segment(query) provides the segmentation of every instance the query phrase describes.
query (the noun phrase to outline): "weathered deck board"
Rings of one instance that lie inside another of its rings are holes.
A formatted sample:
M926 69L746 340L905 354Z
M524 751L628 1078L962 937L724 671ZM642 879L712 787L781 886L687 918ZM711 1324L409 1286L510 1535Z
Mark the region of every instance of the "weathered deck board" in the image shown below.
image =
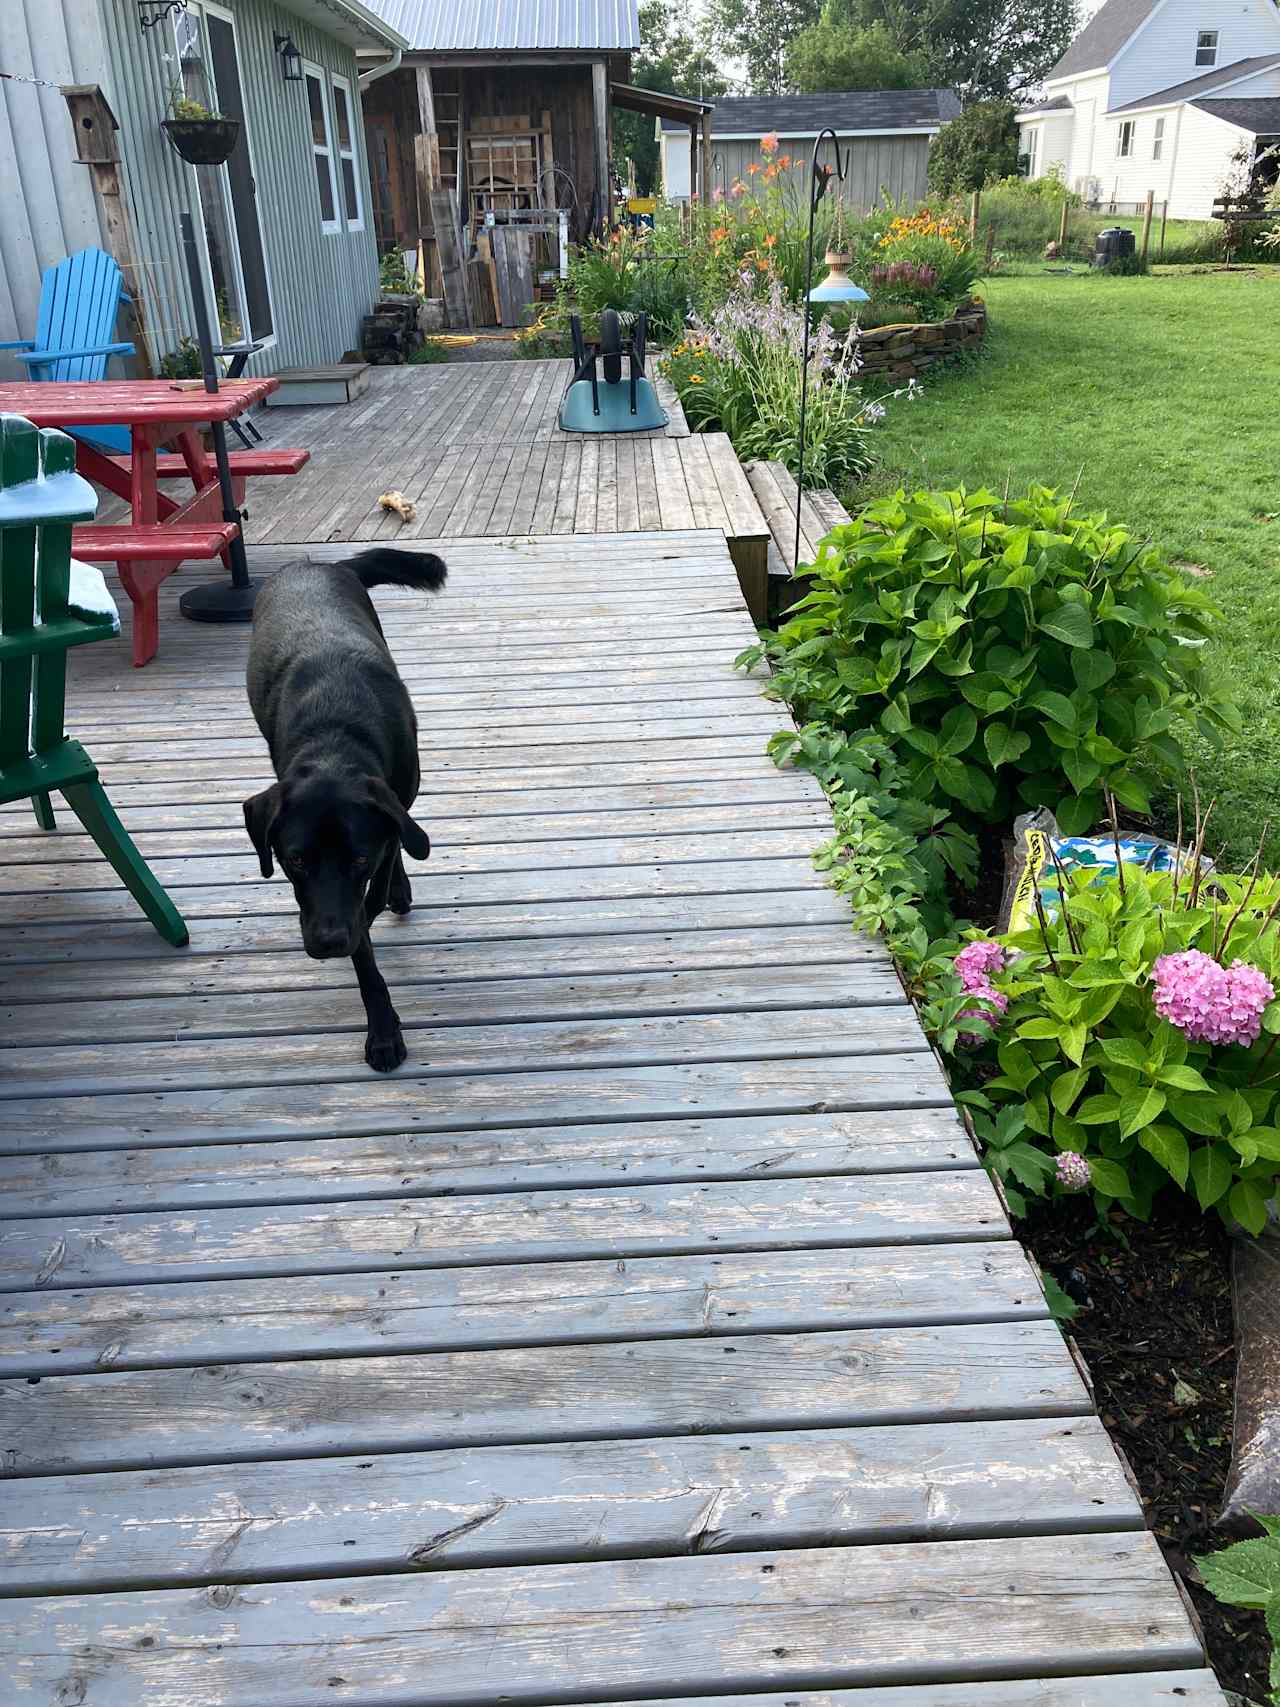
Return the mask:
M612 1254L589 1261L517 1263L500 1268L417 1267L418 1253L401 1252L409 1265L350 1275L342 1248L323 1254L324 1274L296 1270L282 1295L274 1253L253 1266L273 1279L223 1280L210 1264L162 1265L179 1284L139 1284L144 1275L108 1273L106 1286L11 1293L0 1299L0 1375L46 1375L182 1365L195 1357L222 1363L263 1361L288 1356L363 1355L394 1351L479 1350L487 1347L753 1332L1033 1319L1047 1314L1043 1295L1025 1259L1011 1243L777 1250L765 1236L742 1255L733 1254L733 1241L716 1238L714 1255L637 1257ZM480 1245L468 1263L504 1255Z
M369 1458L345 1458L54 1478L30 1486L33 1521L10 1527L0 1557L0 1593L73 1592L76 1586L121 1590L161 1582L228 1582L545 1562L746 1551L792 1546L821 1535L828 1545L1140 1530L1141 1513L1101 1426L1094 1418L919 1425L913 1429L877 1428L467 1449Z
M223 1589L6 1602L0 1608L0 1639L29 1693L91 1678L96 1707L130 1707L153 1686L176 1700L292 1707L301 1699L444 1707L581 1699L586 1693L763 1689L782 1680L833 1683L931 1682L953 1674L1006 1675L1014 1666L1070 1670L1197 1667L1201 1654L1150 1536L1075 1536L1068 1547L1057 1537L723 1555L337 1580L326 1586L256 1584L251 1592ZM113 1656L105 1675L92 1657L102 1646Z
M699 1251L757 1251L817 1247L947 1243L956 1240L985 1240L1004 1233L995 1193L982 1170L963 1170L932 1178L915 1174L637 1186L620 1189L402 1199L333 1208L310 1206L208 1210L184 1216L177 1228L171 1214L12 1222L0 1232L0 1289L226 1277L431 1267L479 1262L528 1263L591 1257L624 1257Z
M5 1449L12 1476L24 1477L79 1472L442 1447L815 1427L1088 1415L1090 1399L1052 1320L697 1338L221 1365L20 1379L8 1384Z
M715 446L606 441L585 449L529 432L555 399L531 374L514 397L494 375L462 399L443 490L390 385L360 417L312 421L349 472L279 512L278 538L309 522L394 539L363 491L402 453L425 520L485 509L485 526L634 527L666 506L704 531L447 543L451 588L435 603L378 595L420 716L431 862L415 871L416 910L376 930L413 1059L390 1079L363 1069L358 1001L347 969L304 959L287 885L262 882L242 834L239 802L270 775L242 706L243 632L184 625L173 603L206 567L167 583L161 656L136 674L105 644L74 659L70 721L101 763L122 813L191 920L191 948L166 950L73 826L46 839L21 810L0 812L0 1179L8 1219L0 1231L0 1451L10 1478L0 1584L20 1689L95 1707L485 1707L642 1697L847 1707L814 1689L857 1686L856 1707L1171 1707L1215 1702L1194 1635L1029 1264L1015 1243L888 960L857 937L810 862L830 823L813 779L772 769L761 748L783 717L730 663L751 635L713 514L739 501L741 474ZM505 470L472 431L488 411L507 434ZM656 468L687 470L683 498L659 491ZM1069 1697L1044 1678L1103 1671ZM254 553L261 573L293 554L285 542Z

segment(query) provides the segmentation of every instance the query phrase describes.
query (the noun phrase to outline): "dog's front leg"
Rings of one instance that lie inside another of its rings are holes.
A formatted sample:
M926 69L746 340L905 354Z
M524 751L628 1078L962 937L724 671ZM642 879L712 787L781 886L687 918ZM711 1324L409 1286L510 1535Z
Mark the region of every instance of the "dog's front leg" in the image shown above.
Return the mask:
M393 1008L387 986L377 966L367 931L363 941L353 954L352 959L368 1021L365 1057L368 1064L377 1072L391 1072L406 1059L406 1050L399 1017Z

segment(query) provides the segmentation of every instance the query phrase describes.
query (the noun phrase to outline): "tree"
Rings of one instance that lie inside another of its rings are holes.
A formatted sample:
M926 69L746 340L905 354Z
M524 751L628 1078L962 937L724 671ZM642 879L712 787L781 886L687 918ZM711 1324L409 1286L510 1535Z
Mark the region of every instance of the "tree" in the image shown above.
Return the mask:
M881 22L902 54L923 57L933 85L955 88L966 105L982 99L1024 101L1066 50L1078 29L1078 0L830 0L829 12L844 29L860 30Z
M931 82L929 67L922 55L904 53L898 46L882 21L861 29L851 29L836 20L828 7L818 23L803 31L787 47L785 61L788 87L802 93L839 90L921 88Z
M634 86L662 93L671 93L693 98L711 99L726 92L727 82L708 54L708 49L675 21L676 0L642 0L639 8L641 46L632 64L631 77ZM652 194L657 186L660 153L653 116L614 109L612 116L614 158L621 170L627 157L635 162L637 186L641 194Z
M708 15L713 38L726 57L745 62L750 93L775 96L787 90L786 52L793 39L819 21L823 0L710 0Z
M1012 102L991 100L974 103L940 129L929 150L928 173L930 189L944 195L980 189L987 183L1015 174L1018 170L1018 129Z

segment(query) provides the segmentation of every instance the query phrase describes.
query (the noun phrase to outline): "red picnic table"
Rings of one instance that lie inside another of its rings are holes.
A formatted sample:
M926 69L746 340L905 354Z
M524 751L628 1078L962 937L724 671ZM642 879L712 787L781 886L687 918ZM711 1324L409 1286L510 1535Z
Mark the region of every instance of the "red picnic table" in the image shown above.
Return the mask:
M223 501L215 458L203 448L199 428L239 417L278 385L276 378L223 381L215 393L205 391L202 381L137 380L0 384L0 411L20 414L40 427L87 429L110 424L130 429L131 454L113 455L77 438L78 472L130 503L130 522L76 526L73 535L73 554L89 562L116 562L122 583L134 607L133 664L145 665L158 649L158 587L184 560L223 558L239 532L238 523L223 518ZM229 452L235 505L242 506L246 479L252 475L293 475L305 465L310 453L300 448ZM194 492L183 503L159 490L158 481L176 477L189 477ZM160 454L162 447L177 445L176 454Z

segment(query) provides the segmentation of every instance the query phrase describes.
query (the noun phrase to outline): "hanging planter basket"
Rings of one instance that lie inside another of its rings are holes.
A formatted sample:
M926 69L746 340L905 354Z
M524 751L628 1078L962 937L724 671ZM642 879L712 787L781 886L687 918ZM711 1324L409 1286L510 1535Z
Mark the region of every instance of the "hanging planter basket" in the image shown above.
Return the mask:
M240 120L223 117L212 117L205 119L166 119L161 122L172 145L182 158L193 165L219 165L225 162L236 147L240 130Z

